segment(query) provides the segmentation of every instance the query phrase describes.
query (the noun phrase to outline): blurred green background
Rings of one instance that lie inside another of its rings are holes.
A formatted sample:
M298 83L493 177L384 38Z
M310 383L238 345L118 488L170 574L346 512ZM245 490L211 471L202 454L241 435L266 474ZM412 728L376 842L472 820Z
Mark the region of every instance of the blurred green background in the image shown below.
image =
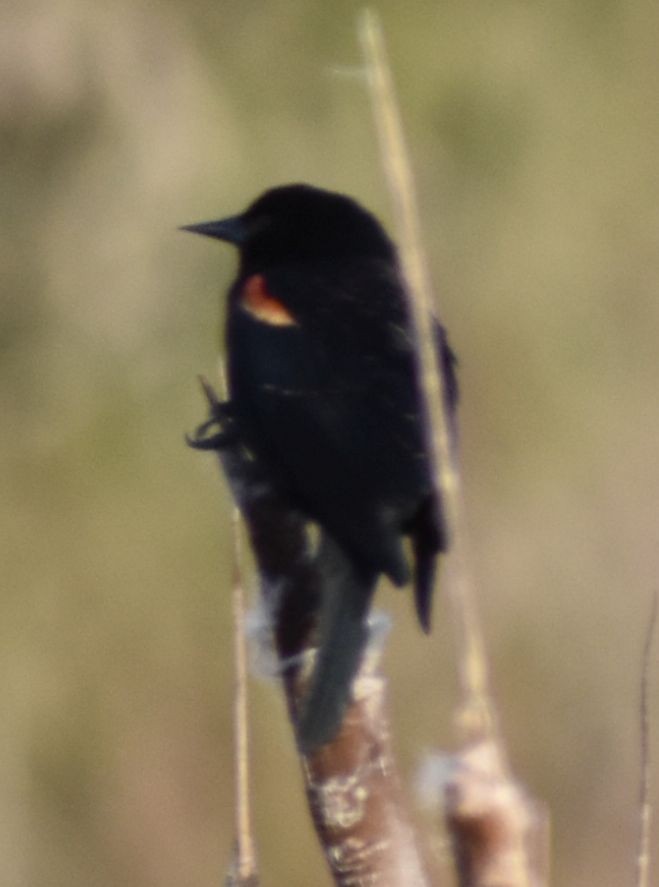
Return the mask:
M182 437L204 414L194 375L215 372L221 293L234 273L230 250L176 232L177 225L235 212L272 184L303 180L354 194L392 225L354 33L359 6L348 1L230 2L7 0L0 14L2 360L2 552L0 785L0 883L14 887L175 887L219 884L231 845L229 499L212 460L185 449ZM414 160L426 239L445 320L461 362L463 455L474 567L501 714L516 773L552 811L554 883L576 886L630 883L636 833L639 665L651 591L658 586L658 336L659 223L657 6L648 2L379 2ZM432 747L452 748L456 683L448 609L440 599L433 637L421 640L406 596L383 588L378 601L396 620L387 651L397 742L408 781ZM329 883L305 815L283 704L273 684L253 683L256 832L266 885ZM418 815L430 834L436 831L432 815Z

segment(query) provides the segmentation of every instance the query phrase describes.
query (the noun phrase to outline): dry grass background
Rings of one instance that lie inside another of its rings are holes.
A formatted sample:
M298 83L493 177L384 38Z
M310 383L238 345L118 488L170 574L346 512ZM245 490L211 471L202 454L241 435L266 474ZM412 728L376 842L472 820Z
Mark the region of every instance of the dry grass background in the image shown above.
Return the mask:
M214 463L184 449L182 436L202 415L194 374L215 367L219 294L234 273L231 253L175 232L178 224L234 212L269 184L302 180L352 193L390 222L365 89L351 69L358 63L354 2L204 3L9 0L0 13L1 251L2 548L0 785L0 882L15 887L174 887L218 883L230 848L229 506ZM650 3L383 2L381 9L421 192L425 234L444 313L461 361L463 457L476 577L504 727L517 772L549 804L553 818L555 883L581 887L631 882L636 821L639 663L651 590L658 585L658 441L659 217L657 8ZM282 703L271 685L255 684L254 731L257 832L266 884L326 883L306 817ZM378 601L396 620L388 654L400 753L410 778L427 749L451 746L450 714L455 688L450 634L439 602L434 636L420 639L406 597L383 588Z

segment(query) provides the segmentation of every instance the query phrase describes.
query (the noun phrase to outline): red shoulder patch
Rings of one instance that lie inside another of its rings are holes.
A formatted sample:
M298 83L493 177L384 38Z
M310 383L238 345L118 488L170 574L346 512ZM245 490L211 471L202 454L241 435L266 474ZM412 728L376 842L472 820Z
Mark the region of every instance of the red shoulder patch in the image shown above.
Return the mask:
M251 275L245 282L239 300L240 306L257 320L275 326L295 326L297 322L285 305L269 293L264 275L259 274Z

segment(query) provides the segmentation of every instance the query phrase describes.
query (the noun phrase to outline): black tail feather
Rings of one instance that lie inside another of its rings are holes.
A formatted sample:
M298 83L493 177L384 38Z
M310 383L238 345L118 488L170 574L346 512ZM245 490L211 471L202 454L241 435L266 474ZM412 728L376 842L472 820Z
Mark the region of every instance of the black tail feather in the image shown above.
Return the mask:
M414 587L416 610L421 627L427 633L431 630L432 599L438 554L447 548L446 532L441 523L441 518L434 496L426 498L409 528L413 546L415 566L414 571Z
M427 549L419 539L415 537L413 544L415 556L414 585L415 604L419 622L424 632L429 633L431 629L432 603L434 581L436 572L436 565L437 553L436 549Z
M317 659L310 685L298 722L297 734L299 747L303 753L309 753L319 746L332 740L340 728L345 710L349 701L352 682L358 670L368 635L366 620L377 577L375 573L367 574L357 568L341 548L325 535L318 555L323 583Z

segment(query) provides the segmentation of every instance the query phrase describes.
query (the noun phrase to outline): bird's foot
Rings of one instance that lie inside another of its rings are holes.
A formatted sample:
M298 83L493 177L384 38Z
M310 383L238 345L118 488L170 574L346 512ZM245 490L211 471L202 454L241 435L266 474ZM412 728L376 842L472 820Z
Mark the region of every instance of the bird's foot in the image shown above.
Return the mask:
M215 399L210 408L210 415L208 419L197 427L192 435L184 435L187 445L195 449L205 451L217 451L236 444L239 441L232 414L232 406L230 402L220 402Z

